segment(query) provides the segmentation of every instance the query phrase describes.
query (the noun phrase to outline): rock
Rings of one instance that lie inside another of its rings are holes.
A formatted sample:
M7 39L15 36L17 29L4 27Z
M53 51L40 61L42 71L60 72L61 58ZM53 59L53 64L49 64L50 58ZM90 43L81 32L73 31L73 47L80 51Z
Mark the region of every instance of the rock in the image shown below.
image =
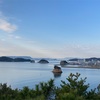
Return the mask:
M37 63L46 64L50 62L46 61L48 60L42 59Z
M68 64L68 62L64 60L60 62L60 65L63 66Z
M51 72L56 73L62 73L62 72L61 68L56 65L55 64L53 71Z

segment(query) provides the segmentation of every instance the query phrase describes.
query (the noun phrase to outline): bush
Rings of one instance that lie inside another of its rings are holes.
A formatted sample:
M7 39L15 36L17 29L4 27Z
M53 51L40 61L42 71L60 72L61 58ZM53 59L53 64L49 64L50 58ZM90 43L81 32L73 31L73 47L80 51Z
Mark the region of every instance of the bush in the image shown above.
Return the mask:
M67 77L69 78L66 78L68 82L62 81L60 82L62 82L61 87L62 88L57 88L56 91L56 96L55 100L100 100L100 94L97 94L100 92L95 93L97 92L95 91L96 89L93 90L87 91L88 87L89 89L89 84L85 84L87 78L82 79L81 77L79 80L80 74L79 73L73 74L72 73ZM100 91L100 88L99 89Z
M51 80L45 83L46 82L41 82L40 84L36 85L35 89L30 89L27 87L23 87L23 89L22 90L16 89L14 90L10 87L12 86L7 86L7 84L0 84L0 100L100 100L100 85L97 87L98 88L93 90L87 91L88 87L89 89L89 84L85 84L86 80L86 78L82 79L81 77L79 80L80 75L79 73L73 74L71 73L68 77L67 79L66 77L67 82L63 81L61 81L62 83L61 82L61 86L60 88L55 86L54 85L54 80L51 79Z

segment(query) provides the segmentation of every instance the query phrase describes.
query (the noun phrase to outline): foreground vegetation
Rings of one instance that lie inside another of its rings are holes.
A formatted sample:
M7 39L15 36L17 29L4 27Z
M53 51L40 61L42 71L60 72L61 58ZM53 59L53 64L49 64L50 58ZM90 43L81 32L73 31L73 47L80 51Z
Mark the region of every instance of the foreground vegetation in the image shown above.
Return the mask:
M51 79L51 80L46 83L42 82L38 85L36 85L35 89L29 89L28 87L24 87L22 90L18 89L14 89L14 90L10 87L12 86L7 86L7 84L0 84L0 100L100 100L100 85L95 89L89 91L88 88L89 88L89 84L84 83L86 82L86 78L82 79L81 77L80 79L80 75L79 73L73 74L71 73L68 77L67 79L66 77L66 83L65 81L61 81L62 83L61 82L61 87L59 87L59 88L54 85L54 80Z

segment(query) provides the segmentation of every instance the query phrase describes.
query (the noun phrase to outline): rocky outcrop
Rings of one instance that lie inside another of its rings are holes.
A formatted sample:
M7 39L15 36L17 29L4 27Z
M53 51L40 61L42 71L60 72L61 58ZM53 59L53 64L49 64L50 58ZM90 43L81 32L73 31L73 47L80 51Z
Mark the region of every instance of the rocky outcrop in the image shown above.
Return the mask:
M55 64L53 71L51 72L56 73L62 73L62 72L61 68L56 65Z
M37 63L46 64L50 62L46 61L48 60L42 59Z
M60 65L63 66L68 64L68 62L64 60L60 62Z

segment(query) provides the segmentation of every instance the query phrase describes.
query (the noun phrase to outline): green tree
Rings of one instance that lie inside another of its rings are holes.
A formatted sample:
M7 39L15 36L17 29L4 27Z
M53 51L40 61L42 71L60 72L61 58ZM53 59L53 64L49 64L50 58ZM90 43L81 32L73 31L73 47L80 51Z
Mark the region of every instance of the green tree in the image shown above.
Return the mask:
M0 84L0 100L100 100L100 85L95 89L89 91L89 90L87 91L88 87L89 89L89 84L84 83L86 82L86 78L82 79L81 77L80 79L80 75L79 73L73 74L71 73L68 77L66 81L65 83L65 81L61 81L62 83L61 82L61 87L59 87L59 88L54 85L54 80L51 79L50 81L46 82L41 82L40 84L36 85L35 89L31 89L27 87L23 87L23 89L19 90L21 89L12 89L11 86L7 86L7 84Z
M54 99L59 100L95 100L93 99L98 100L99 100L99 96L98 95L95 91L95 89L90 91L87 91L88 87L89 89L89 84L85 84L86 80L86 78L82 79L81 77L79 80L80 74L79 73L73 74L72 73L67 77L69 78L66 78L68 82L62 81L60 82L62 82L61 87L62 88L57 88L56 91L56 98Z

